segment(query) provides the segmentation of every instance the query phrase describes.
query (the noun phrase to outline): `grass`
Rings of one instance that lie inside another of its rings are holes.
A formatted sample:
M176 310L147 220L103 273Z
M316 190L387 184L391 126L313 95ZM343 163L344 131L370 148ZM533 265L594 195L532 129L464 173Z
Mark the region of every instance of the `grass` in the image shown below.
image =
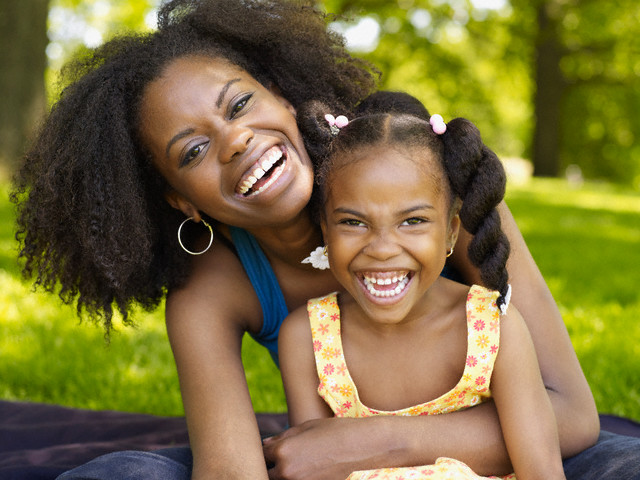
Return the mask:
M640 420L640 385L637 380L640 360L640 295L636 287L640 284L640 221L640 194L609 185L589 184L573 190L563 180L536 180L509 188L508 202L534 256L559 304L576 350L601 412L618 414ZM176 372L164 326L162 308L152 313L141 312L136 316L137 328L119 327L108 346L99 327L79 322L72 307L61 305L57 297L32 290L28 283L22 281L15 261L16 247L13 237L13 207L7 200L6 182L0 186L0 398L44 402L93 409L110 409L168 415L183 415ZM285 411L285 404L278 373L265 351L247 338L242 352L251 393L256 411Z

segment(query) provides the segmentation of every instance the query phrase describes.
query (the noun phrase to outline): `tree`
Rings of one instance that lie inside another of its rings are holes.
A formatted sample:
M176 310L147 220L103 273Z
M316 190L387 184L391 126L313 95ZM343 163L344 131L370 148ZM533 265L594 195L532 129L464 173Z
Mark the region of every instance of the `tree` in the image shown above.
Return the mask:
M15 166L24 149L25 144L45 109L45 96L44 77L46 66L45 50L48 42L46 25L49 0L0 1L0 165L9 170Z
M103 41L114 33L125 30L141 30L145 28L145 17L158 0L148 0L133 2L123 2L116 0L1 0L0 5L0 85L0 166L9 172L15 168L30 138L47 108L47 99L53 92L45 80L48 63L46 52L48 46L56 46L49 51L60 53L60 62L54 65L55 69L78 48L86 48L87 32L93 33L94 40ZM49 14L54 11L56 21L52 21ZM48 19L50 24L51 44L48 35Z

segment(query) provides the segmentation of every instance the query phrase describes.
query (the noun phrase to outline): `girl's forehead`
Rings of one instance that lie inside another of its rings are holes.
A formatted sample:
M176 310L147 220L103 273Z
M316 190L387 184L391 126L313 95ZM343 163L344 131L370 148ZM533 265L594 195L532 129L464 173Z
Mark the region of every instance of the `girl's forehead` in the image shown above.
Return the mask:
M332 173L348 168L365 168L369 170L389 170L400 169L406 172L414 172L418 175L425 175L431 178L436 178L440 181L444 173L439 159L435 153L429 149L415 146L390 145L380 144L373 146L365 146L343 154L339 158L334 160L334 167Z

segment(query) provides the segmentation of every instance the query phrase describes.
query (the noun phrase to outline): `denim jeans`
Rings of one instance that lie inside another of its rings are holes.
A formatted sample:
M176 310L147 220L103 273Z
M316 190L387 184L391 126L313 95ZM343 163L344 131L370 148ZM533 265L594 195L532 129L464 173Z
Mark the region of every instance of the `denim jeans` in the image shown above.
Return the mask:
M190 480L192 460L190 449L186 447L159 450L154 452L124 451L104 455L59 476L58 480ZM567 480L640 480L640 438L618 435L613 433L602 431L596 445L563 462Z

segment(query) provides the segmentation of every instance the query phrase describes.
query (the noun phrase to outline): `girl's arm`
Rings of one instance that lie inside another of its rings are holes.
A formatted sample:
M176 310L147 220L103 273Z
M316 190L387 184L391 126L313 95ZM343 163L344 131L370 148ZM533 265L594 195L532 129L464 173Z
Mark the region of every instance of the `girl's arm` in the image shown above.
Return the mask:
M213 251L198 257L186 286L169 293L166 306L166 319L168 333L177 366L194 462L192 478L268 479L261 447L260 436L251 403L241 360L241 343L243 334L249 327L261 321L261 307L238 260L223 244L219 243Z
M307 313L306 307L301 307L292 312L285 320L280 328L278 343L280 367L287 404L289 424L291 427L299 425L309 420L320 418L330 418L334 415L330 408L317 392L319 381L316 368L312 342L311 330Z
M500 346L491 380L491 390L497 409L503 435L516 476L520 480L551 479L565 479L562 463L556 421L550 400L543 384L533 344L525 323L518 311L512 305L507 315L501 317L500 328Z
M518 309L525 321L533 341L545 387L550 398L557 422L562 454L564 458L575 455L596 442L599 432L599 420L594 400L580 365L558 308L506 204L502 202L498 208L502 222L502 227L511 244L511 251L507 266L513 291L512 302ZM468 283L481 283L478 272L470 263L466 253L471 236L462 229L452 258L454 267L462 273Z

